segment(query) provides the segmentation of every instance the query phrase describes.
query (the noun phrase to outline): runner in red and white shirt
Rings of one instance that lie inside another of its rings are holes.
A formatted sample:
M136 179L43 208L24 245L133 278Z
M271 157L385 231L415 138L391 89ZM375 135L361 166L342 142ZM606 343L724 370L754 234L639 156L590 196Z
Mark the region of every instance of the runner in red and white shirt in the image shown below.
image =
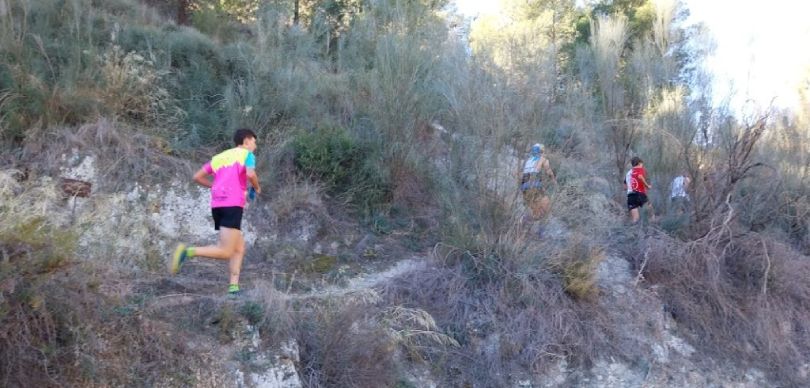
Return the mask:
M647 174L640 157L633 157L631 160L632 169L627 172L624 182L627 188L627 204L631 219L634 224L639 220L639 210L649 201L646 194L648 189L653 187L648 183L646 178Z

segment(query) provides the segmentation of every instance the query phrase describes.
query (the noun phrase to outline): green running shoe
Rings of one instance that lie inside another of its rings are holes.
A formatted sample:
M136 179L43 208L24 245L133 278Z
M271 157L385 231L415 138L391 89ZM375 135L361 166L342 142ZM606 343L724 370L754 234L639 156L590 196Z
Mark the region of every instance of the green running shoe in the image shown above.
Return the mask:
M188 258L186 246L185 244L180 243L175 250L174 255L173 253L170 269L171 274L177 274L183 264Z
M242 292L238 284L230 284L228 288L228 296L232 298L237 298L242 295Z

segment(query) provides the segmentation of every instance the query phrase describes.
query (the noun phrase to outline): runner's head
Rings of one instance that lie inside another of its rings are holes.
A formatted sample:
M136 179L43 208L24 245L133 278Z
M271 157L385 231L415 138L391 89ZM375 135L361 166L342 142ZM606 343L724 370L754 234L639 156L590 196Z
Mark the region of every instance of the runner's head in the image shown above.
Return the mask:
M631 165L634 167L641 165L643 162L644 161L640 158L636 156L631 159Z
M247 148L249 151L254 152L256 148L256 135L252 130L244 128L236 130L233 136L233 141L237 147L241 146Z
M537 143L532 146L531 151L530 150L531 155L536 155L534 156L540 155L544 148L543 144Z

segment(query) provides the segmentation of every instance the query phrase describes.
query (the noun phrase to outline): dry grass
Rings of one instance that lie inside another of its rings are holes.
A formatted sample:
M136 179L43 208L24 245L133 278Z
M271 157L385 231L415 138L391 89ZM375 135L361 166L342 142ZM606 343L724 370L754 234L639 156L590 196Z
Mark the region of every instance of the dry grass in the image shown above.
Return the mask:
M175 152L164 139L142 133L124 123L102 119L94 123L83 125L77 128L63 128L50 131L48 135L26 143L19 165L28 169L53 176L59 176L63 170L73 167L70 162L73 157L93 156L96 160L96 178L98 185L92 189L95 193L101 190L111 192L129 189L135 181L143 185L148 185L173 179L178 175L190 176L192 171L190 164L172 156ZM45 154L54 156L45 158L38 157Z
M433 187L428 173L429 169L419 166L417 162L409 160L402 156L395 156L391 162L392 198L391 203L405 208L430 213L437 205L432 191Z
M290 338L294 325L294 312L288 300L283 293L275 288L272 282L260 281L256 281L253 285L253 289L251 298L257 301L262 308L262 313L256 324L260 331L265 341L271 343L279 343Z
M127 306L106 296L93 287L93 283L87 274L88 265L67 264L37 275L27 274L4 278L2 329L0 333L0 359L3 365L0 374L0 382L5 386L60 386L149 385L168 377L176 377L191 373L187 366L196 360L195 355L186 353L183 337L168 335L174 329L169 325L147 320L130 313ZM178 365L175 371L162 367L161 362ZM19 265L26 264L16 260Z
M533 271L501 273L499 277L484 283L471 276L463 262L419 271L388 286L383 295L387 304L409 306L422 309L435 318L437 326L459 343L460 347L446 347L432 346L426 354L442 373L439 377L449 386L504 386L514 382L509 377L526 370L541 373L562 360L567 360L575 365L586 365L604 355L632 358L644 354L646 348L633 340L617 342L609 338L619 338L618 328L605 311L596 304L576 302L564 290L564 284L561 278L541 269L539 262Z
M399 306L393 306L384 310L378 318L387 330L392 341L402 346L410 359L423 361L435 348L452 347L460 347L459 343L453 338L441 332L433 317L424 310Z
M302 315L298 321L298 342L301 349L301 365L300 374L306 387L373 387L392 386L396 377L396 371L394 357L396 348L386 331L374 318L378 310L364 303L349 299L348 303L335 301L310 305L308 313Z
M100 57L100 73L104 84L99 88L100 100L104 102L106 116L134 122L149 128L171 128L179 124L183 118L184 112L178 107L167 89L163 86L167 79L168 71L158 69L155 64L155 58L146 58L134 51L126 52L119 46L114 45Z
M602 248L593 245L592 241L580 234L571 238L567 243L567 247L558 252L556 256L551 259L549 263L551 270L559 274L562 278L565 291L574 298L578 300L593 301L597 299L599 294L599 289L597 285L596 272L600 262L605 258Z
M172 147L222 139L221 126L253 125L267 139L285 127L339 126L381 148L373 162L389 169L392 187L383 204L408 207L440 241L441 266L398 281L385 292L386 308L371 300L291 306L268 284L257 284L259 302L244 311L273 341L295 331L303 345L303 375L310 386L385 386L395 381L392 370L397 349L445 367L447 384L507 385L510 372L529 369L537 372L564 358L586 362L607 354L632 357L646 350L633 348L632 340L615 344L617 326L594 300L599 297L593 276L605 244L624 214L623 206L594 191L586 165L610 165L620 176L633 149L651 142L638 136L642 121L628 112L646 106L655 85L634 80L631 67L663 59L644 50L626 56L627 23L622 19L601 19L594 25L590 53L570 59L582 65L577 75L559 72L556 64L524 47L508 52L531 69L500 72L436 42L445 40L444 22L416 1L376 7L345 32L336 60L320 58L318 32L286 28L284 15L264 16L255 27L255 38L226 49L190 28L170 35L151 34L108 15L117 4L129 13L141 13L142 24L163 25L130 1L104 2L104 14L88 13L90 2L0 0L46 13L52 3L62 4L67 21L51 32L22 30L26 23L3 23L0 38L11 53L36 58L40 72L34 75L32 63L4 63L16 89L0 91L0 125L15 128L0 134L5 139L27 138L18 166L57 176L75 149L97 156L99 192L121 191L134 181L158 185L191 172ZM153 374L166 373L158 368L184 351L167 333L172 327L135 316L128 305L96 289L107 286L97 276L111 271L98 263L78 267L71 254L77 229L65 228L51 207L58 202L53 188L21 186L7 174L0 174L0 214L15 222L0 226L4 266L0 283L4 384L154 385ZM753 176L755 145L764 127L752 126L729 140L728 149L705 151L728 163L716 171L727 183L696 212L695 241L684 243L659 234L643 238L641 260L647 280L660 284L672 313L698 338L729 354L744 354L753 363L759 353L771 357L770 369L785 376L808 354L807 259L762 234L745 232L725 220L723 200L737 189L734 183ZM511 187L489 187L514 171L500 170L501 153L537 140L549 144L551 159L571 170L552 194L551 219L559 220L575 237L558 245L535 241L524 224ZM70 30L69 36L110 35L111 30L88 28L97 15L111 27L119 20L136 39L174 42L170 61L190 62L175 68L155 66L145 53L124 52L113 47L100 56L93 41L52 48L37 37ZM281 176L271 204L280 225L304 210L331 224L321 186ZM806 193L798 189L783 202L797 203L784 220L794 238L808 244ZM588 140L605 127L611 155L603 158L604 144L579 145L556 132L565 119ZM68 52L80 53L90 48L89 64L63 70L53 65ZM426 123L436 120L447 126L447 142L425 135ZM175 107L180 100L191 118L184 133L172 129L183 114ZM579 153L581 165L574 167L554 152ZM757 192L746 197L753 204L774 201L773 197ZM653 35L660 51L667 51L662 27ZM379 173L358 186L384 183ZM772 216L752 208L750 219ZM83 86L89 72L100 81ZM103 114L113 118L81 125ZM232 319L235 312L223 310L223 319ZM75 129L53 129L65 124L80 126ZM17 263L36 269L26 273Z
M600 177L594 177L583 171L578 171L578 176L560 183L561 184L550 191L551 207L551 215L558 218L572 229L581 231L590 236L592 242L597 242L604 236L608 235L625 216L625 211L624 205L611 200L605 194L605 188L611 185Z
M283 222L288 220L296 210L306 210L326 219L328 219L328 214L322 199L324 190L319 184L308 181L302 181L293 178L288 180L286 184L278 186L278 190L273 192L273 199L271 205L278 222Z
M396 305L383 304L379 294L372 290L362 290L337 297L325 297L320 300L312 299L302 303L296 315L297 340L301 348L302 365L301 376L307 386L373 387L393 385L399 375L397 365L402 361L401 354L411 361L419 362L429 359L437 354L436 350L459 346L455 339L443 332L430 314L423 310Z

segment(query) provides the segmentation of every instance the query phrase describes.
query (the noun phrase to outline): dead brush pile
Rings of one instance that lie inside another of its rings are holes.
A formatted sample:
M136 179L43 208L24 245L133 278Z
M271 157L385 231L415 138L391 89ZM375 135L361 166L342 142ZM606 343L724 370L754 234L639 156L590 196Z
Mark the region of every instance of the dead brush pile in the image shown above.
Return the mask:
M775 378L791 385L807 383L807 361L810 357L810 259L765 234L752 232L738 227L734 224L734 214L729 205L729 211L716 218L708 233L692 241L684 242L656 232L642 239L633 253L628 252L641 276L650 283L660 285L659 292L672 316L685 328L695 344L703 344L706 351L721 357L730 357L770 372Z

